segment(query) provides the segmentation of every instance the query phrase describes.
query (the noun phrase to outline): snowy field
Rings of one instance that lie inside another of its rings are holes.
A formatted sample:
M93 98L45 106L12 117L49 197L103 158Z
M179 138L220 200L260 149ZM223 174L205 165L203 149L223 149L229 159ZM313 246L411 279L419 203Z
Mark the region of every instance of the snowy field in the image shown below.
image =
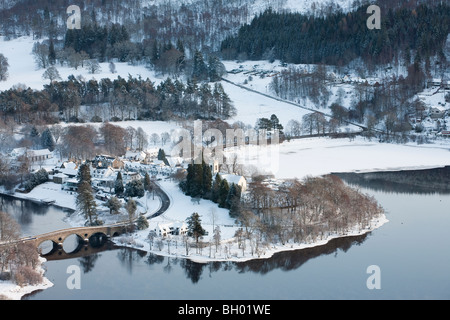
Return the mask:
M32 89L39 90L43 89L44 84L48 84L48 80L44 80L42 76L45 70L43 69L37 69L32 52L33 46L36 41L29 37L23 37L9 41L5 41L0 36L0 52L8 59L9 67L9 77L7 81L0 82L0 90L8 90L13 86L19 84L24 84ZM66 80L71 74L76 77L80 76L87 80L93 79L100 80L103 78L117 79L117 77L128 78L129 75L136 77L140 76L144 79L149 78L153 80L164 80L155 76L154 72L142 66L133 66L126 63L116 63L116 73L112 74L109 70L109 63L100 63L101 71L94 74L89 73L87 69L80 67L76 70L67 66L62 67L58 64L55 65L60 75L62 80Z
M318 176L331 173L356 172L394 171L436 168L450 165L450 143L423 145L410 144L402 145L398 144L380 143L376 140L369 141L359 136L351 141L347 139L313 138L286 141L280 145L264 148L252 146L245 146L238 150L230 151L226 153L237 153L244 164L256 166L262 174L272 174L279 179L288 179L295 178L302 179L308 176ZM264 163L268 166L260 166Z

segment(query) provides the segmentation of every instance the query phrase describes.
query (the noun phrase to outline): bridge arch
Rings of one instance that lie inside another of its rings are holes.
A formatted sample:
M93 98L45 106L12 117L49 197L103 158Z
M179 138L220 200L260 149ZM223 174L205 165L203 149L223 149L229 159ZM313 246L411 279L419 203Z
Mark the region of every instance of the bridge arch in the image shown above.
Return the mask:
M19 240L23 242L33 241L38 249L43 243L48 242L47 247L52 246L52 248L49 253L52 253L57 250L60 255L64 250L64 242L70 237L75 235L79 241L80 247L69 251L75 252L79 251L83 246L88 244L99 245L105 242L109 238L118 236L128 232L127 229L127 224L119 224L115 225L92 227L84 227L64 229L33 237L29 237Z

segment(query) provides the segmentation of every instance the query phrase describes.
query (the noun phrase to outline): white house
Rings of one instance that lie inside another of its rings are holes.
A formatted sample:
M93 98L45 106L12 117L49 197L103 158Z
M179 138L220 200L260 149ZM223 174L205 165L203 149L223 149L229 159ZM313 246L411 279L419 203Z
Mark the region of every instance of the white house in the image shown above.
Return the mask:
M247 189L247 182L245 177L239 175L229 174L220 174L220 177L223 179L227 180L228 184L230 185L233 183L241 187L241 192L245 192Z
M126 159L132 161L143 161L146 159L147 155L144 151L138 152L127 151L124 157Z
M27 149L29 148L21 147L23 148L19 148L13 149L10 155L13 158L17 158L24 155L32 162L44 161L48 159L52 159L53 157L53 152L52 152L47 149L33 150Z
M60 185L64 184L69 177L66 175L62 173L58 173L53 176L53 182L57 184L62 184Z
M21 156L25 154L27 150L27 148L23 147L21 148L17 148L13 149L11 153L10 152L10 156L13 158L16 158Z
M38 150L28 150L27 153L27 157L33 162L43 161L54 158L53 157L53 152L47 149L42 149Z
M444 107L440 106L434 106L430 108L430 117L436 119L436 118L440 118L444 117L446 110Z
M159 222L154 230L158 236L162 237L166 237L169 235L183 235L187 234L188 228L186 223L184 222L172 222L174 223L171 223L161 224Z

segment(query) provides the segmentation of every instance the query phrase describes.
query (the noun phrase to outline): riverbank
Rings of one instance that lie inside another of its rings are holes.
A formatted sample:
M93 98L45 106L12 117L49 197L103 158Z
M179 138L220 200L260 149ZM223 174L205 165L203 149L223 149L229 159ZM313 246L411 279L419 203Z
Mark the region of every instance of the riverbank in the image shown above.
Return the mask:
M287 251L293 251L322 246L326 244L333 239L360 236L371 232L381 227L389 221L384 213L380 215L370 220L369 224L363 228L355 227L342 234L331 233L319 239L312 242L296 243L290 241L284 244L280 243L273 243L267 244L256 249L255 244L248 240L238 241L235 237L224 239L217 247L212 237L204 238L201 242L201 248L195 248L192 243L189 244L188 253L186 253L186 244L185 239L181 236L171 236L163 238L154 238L151 242L148 238L149 229L137 232L129 236L113 239L114 243L118 245L142 250L156 255L174 258L180 258L189 259L195 262L201 263L216 262L243 262L258 259L266 259L271 258L274 254Z
M37 267L37 271L43 275L43 283L36 285L29 285L21 287L10 280L6 281L0 281L0 300L21 300L23 296L30 294L34 292L47 289L53 287L54 284L48 279L44 277L45 271L44 264L46 261L46 259L41 257L40 260L41 264Z

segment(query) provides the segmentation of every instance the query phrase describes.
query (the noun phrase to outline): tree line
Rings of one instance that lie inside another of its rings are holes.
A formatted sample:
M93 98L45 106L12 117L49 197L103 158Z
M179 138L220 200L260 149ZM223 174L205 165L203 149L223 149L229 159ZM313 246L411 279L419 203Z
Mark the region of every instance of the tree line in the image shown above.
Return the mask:
M200 119L226 119L233 115L235 111L233 104L220 83L211 84L194 80L189 80L185 83L177 79L168 78L156 86L150 79L134 78L130 77L126 79L119 77L113 80L105 78L98 81L94 79L88 81L70 76L67 81L56 81L44 86L44 90L34 90L19 86L0 92L0 116L4 122L13 121L18 124L24 124L32 122L36 124L48 124L57 123L61 120L72 122L98 121L121 121L129 119L138 120L172 120L178 118L187 119L191 118ZM97 106L103 106L94 119L80 119L80 105Z
M221 51L228 58L238 58L256 60L266 59L270 60L279 59L286 62L298 64L318 64L345 65L357 58L361 58L365 63L376 64L385 64L397 60L408 60L415 53L414 59L425 59L431 56L438 55L441 60L445 59L443 47L450 29L450 6L444 2L434 6L425 3L413 8L390 9L384 12L380 30L369 30L366 25L368 16L366 12L368 6L362 6L356 10L348 13L338 12L322 17L316 17L298 13L285 13L268 10L254 18L250 24L242 26L236 35L229 36L222 42Z

